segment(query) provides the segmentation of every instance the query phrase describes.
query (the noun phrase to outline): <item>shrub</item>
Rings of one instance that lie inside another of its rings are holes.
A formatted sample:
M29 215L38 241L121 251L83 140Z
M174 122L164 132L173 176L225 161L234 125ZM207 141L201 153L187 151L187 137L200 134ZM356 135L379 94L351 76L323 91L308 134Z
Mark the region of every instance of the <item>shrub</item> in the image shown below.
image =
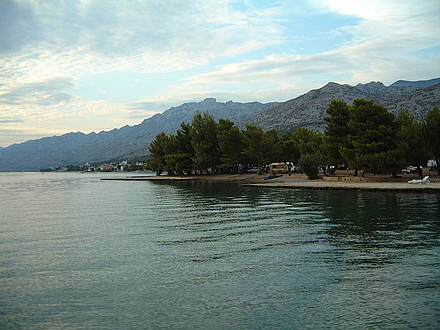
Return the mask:
M322 162L321 157L319 153L314 153L312 154L305 154L301 156L299 163L300 170L307 175L310 180L317 179L318 177L318 169Z

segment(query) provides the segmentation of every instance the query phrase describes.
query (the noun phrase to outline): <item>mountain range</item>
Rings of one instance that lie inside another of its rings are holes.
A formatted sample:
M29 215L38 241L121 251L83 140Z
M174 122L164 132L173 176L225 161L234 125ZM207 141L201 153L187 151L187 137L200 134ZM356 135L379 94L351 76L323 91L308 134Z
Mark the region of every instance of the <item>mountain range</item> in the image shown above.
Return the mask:
M393 113L397 113L402 108L408 109L418 120L423 120L427 112L435 106L440 104L440 78L422 81L406 81L400 80L389 86L385 86L380 82L372 82L365 84L358 84L355 86L345 84L343 85L331 82L321 88L309 91L309 92L291 100L277 104L258 114L249 120L250 123L260 126L267 130L272 128L281 131L291 130L297 127L306 127L314 130L323 131L325 127L326 123L324 119L328 105L334 99L341 99L351 104L355 98L362 98L371 100L384 106Z
M266 131L273 128L281 132L301 127L306 127L316 130L323 131L325 127L326 108L333 99L342 99L351 104L355 98L369 99L383 105L396 114L402 107L407 109L418 119L422 121L427 112L440 103L440 78L421 81L408 81L400 80L387 87L380 82L372 82L353 86L331 82L321 88L313 90L291 100L264 104L259 102L243 103L229 101L224 103L218 102L213 98L208 98L201 102L186 103L169 109L144 120L141 124L97 133L86 134L79 132L33 140L0 149L0 171L37 171L41 168L71 164L91 163L134 158L147 156L148 146L158 133L164 130L167 134L176 132L182 122L190 123L196 111L209 112L215 119L226 118L243 127L246 122L263 127Z
M251 117L275 103L263 104L258 102L240 103L229 101L225 103L218 102L213 98L208 98L201 102L186 103L177 107L173 107L161 113L144 120L140 125L128 126L98 133L85 134L80 132L70 133L61 136L47 137L18 144L14 144L6 148L0 149L0 171L37 171L42 168L52 167L71 164L95 163L113 160L131 159L139 157L145 157L148 153L149 144L159 132L174 133L179 127L182 122L191 123L193 118L197 111L208 112L217 120L221 118L228 118L237 123L246 121Z

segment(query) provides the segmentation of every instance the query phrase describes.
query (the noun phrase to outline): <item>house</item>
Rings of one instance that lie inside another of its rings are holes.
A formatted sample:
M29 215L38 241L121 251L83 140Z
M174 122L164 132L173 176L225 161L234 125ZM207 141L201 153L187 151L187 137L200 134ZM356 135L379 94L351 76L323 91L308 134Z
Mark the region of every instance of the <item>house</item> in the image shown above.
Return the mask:
M100 165L98 169L100 171L105 172L109 172L114 171L114 166L110 164L103 164L105 165Z

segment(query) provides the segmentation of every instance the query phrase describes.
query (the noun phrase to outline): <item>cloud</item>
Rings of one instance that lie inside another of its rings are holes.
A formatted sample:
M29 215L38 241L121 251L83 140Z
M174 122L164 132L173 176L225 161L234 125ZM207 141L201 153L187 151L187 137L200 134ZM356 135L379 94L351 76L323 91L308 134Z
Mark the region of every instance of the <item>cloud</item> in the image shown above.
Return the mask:
M305 55L298 53L282 53L267 55L263 58L226 64L219 67L216 71L195 75L188 78L184 84L174 86L174 93L190 92L195 93L205 90L205 86L215 87L219 90L247 89L246 93L260 99L264 95L272 95L272 100L287 90L296 91L319 87L325 83L326 79L347 83L368 82L372 80L381 80L385 83L391 83L398 79L426 79L440 72L440 55L433 55L429 58L424 58L421 54L426 49L439 46L440 26L438 22L440 8L437 1L429 1L419 4L412 1L404 1L401 6L394 2L372 1L317 1L311 1L322 10L348 15L355 15L362 18L357 25L342 28L343 32L349 34L353 37L340 47L328 51ZM255 91L255 86L259 86L259 90Z
M0 123L5 123L7 124L12 123L20 123L24 122L24 120L16 118L0 118Z
M0 3L0 55L2 54L14 52L21 50L24 46L32 43L40 38L40 27L32 9L24 4L19 2L8 0L2 0Z
M397 21L409 16L415 16L422 15L426 18L433 18L440 10L437 0L426 0L422 1L406 0L393 1L373 0L358 0L354 1L346 0L309 0L314 6L324 11L335 12L339 14L357 16L372 21L388 21L393 20Z
M11 129L18 126L36 128L95 130L113 128L109 125L122 126L121 120L127 120L130 124L184 102L199 101L207 97L215 97L221 101L277 101L292 98L313 88L320 87L330 80L346 83L366 82L377 79L390 84L397 79L427 79L440 73L440 56L436 50L426 57L426 49L438 49L440 30L438 1L378 1L309 0L313 7L293 4L283 0L254 7L254 2L227 0L188 1L184 0L136 0L118 1L96 0L66 1L2 0L0 6L0 122ZM90 93L86 93L77 85L96 74L107 72L149 74L153 83L133 84L140 91L132 99L124 98L125 104L107 100L121 100L111 93L123 83L114 77L114 86L101 86L90 84ZM303 52L301 43L296 43L291 40L306 40L310 44L327 37L338 35L338 46L312 47ZM310 34L307 29L318 16L321 20L330 16L337 27L332 32L321 28ZM342 14L356 19L340 20ZM138 98L145 91L146 99ZM341 27L341 21L351 25ZM300 12L307 7L307 14Z
M25 104L40 105L44 106L57 104L71 100L72 96L64 92L64 90L73 88L75 85L71 78L62 77L60 78L54 78L46 81L21 84L15 84L8 89L2 88L7 91L0 94L0 104L15 105L21 105Z
M228 0L184 1L164 1L160 0L138 1L104 1L98 0L71 2L20 0L15 1L5 0L0 2L0 105L0 116L13 116L45 126L56 122L66 127L73 126L62 120L94 115L95 120L100 116L112 117L114 123L124 116L131 123L140 118L167 109L169 104L178 105L178 101L169 102L160 100L158 105L141 109L134 106L105 101L106 95L95 95L95 100L86 100L72 92L84 76L113 71L143 73L160 72L171 72L203 66L216 59L234 56L282 42L280 27L275 18L278 9L273 7L260 10L250 9L240 11ZM110 120L106 120L106 128Z
M47 79L56 76L78 75L82 72L131 71L142 72L168 72L190 68L206 64L214 58L237 55L281 42L280 29L275 20L276 8L271 8L258 11L241 12L231 6L229 1L164 1L160 0L140 1L99 1L61 2L54 3L50 1L37 2L22 0L19 4L7 1L3 6L7 9L2 15L10 15L11 27L5 27L3 35L10 32L14 35L28 37L20 39L20 45L16 45L16 38L5 38L3 46L4 58L0 60L0 77L31 81ZM27 18L31 18L27 24L21 24L20 21L26 22Z

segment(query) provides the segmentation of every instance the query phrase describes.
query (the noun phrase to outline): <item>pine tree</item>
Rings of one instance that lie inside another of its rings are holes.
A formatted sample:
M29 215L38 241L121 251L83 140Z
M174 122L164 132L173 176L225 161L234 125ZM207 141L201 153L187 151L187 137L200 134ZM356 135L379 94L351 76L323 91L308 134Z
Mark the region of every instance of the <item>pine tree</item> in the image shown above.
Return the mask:
M396 121L398 125L397 138L397 148L399 160L399 164L401 168L411 165L424 166L427 162L429 155L428 149L426 145L424 128L422 123L417 122L408 110L402 109L398 114Z
M342 149L347 146L347 139L350 132L348 125L350 118L350 107L344 100L333 100L327 108L327 113L331 116L324 118L328 123L325 130L323 149L328 163L332 165L339 165L345 163L345 161L341 153Z
M394 115L381 105L362 99L355 99L350 114L350 119L348 125L350 131L347 146L343 148L342 155L347 159L350 166L356 169L360 169L374 173L391 173L395 174L399 168L398 163L398 156L396 148L396 141L398 128Z
M299 160L300 156L300 152L298 143L294 137L294 133L289 131L282 135L280 143L281 145L281 160L286 162L290 164L291 163L297 164Z
M151 142L149 146L149 151L152 157L148 161L147 165L149 169L156 172L156 175L160 175L164 171L166 166L165 157L167 154L167 150L169 142L169 138L163 131L157 135L155 139Z
M191 144L194 150L194 155L192 158L195 168L200 171L205 171L208 173L210 169L214 174L217 170L217 166L219 163L219 157L217 137L217 126L215 121L212 116L205 112L203 116L198 112L193 119L190 132L191 140Z
M301 155L308 154L312 154L317 152L322 149L323 138L323 134L309 129L304 127L301 127L296 129L293 135L294 140L298 143L299 149Z
M229 170L235 173L238 173L240 160L242 159L242 154L244 146L242 133L238 127L236 127L232 121L225 119L220 119L217 128L217 136L218 146L220 154L220 166L222 169Z
M261 127L255 126L256 125L247 124L246 129L243 133L245 145L245 148L243 154L248 165L253 166L257 166L261 167L265 165L264 160L265 155L264 154L264 150L263 146L264 142L264 133Z

